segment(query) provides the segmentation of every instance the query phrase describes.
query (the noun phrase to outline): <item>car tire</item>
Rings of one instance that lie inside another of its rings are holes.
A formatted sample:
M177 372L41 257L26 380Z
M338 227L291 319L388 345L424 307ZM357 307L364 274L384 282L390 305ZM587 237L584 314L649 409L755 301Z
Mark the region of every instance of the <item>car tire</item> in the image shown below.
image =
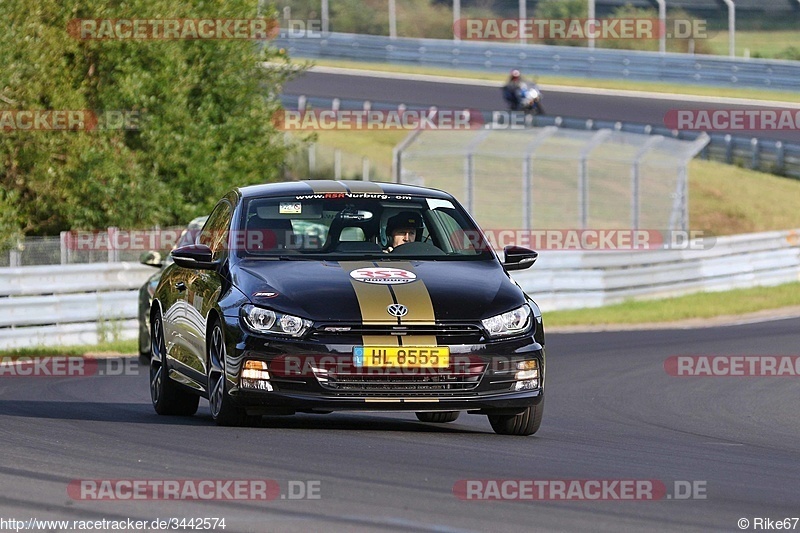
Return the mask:
M436 423L446 423L455 421L459 417L460 413L459 411L448 411L444 412L417 412L416 416L421 422Z
M540 403L529 407L522 412L515 415L488 415L489 422L496 434L506 435L527 436L536 433L540 426L542 420L544 404L543 398Z
M244 408L236 404L229 394L225 370L226 348L222 328L219 322L214 322L211 327L210 334L207 340L207 382L209 406L212 417L219 426L236 426L253 425L259 421L261 417L248 415Z
M151 322L151 356L149 362L149 372L151 399L155 411L160 415L185 416L191 416L196 413L199 403L199 396L183 389L169 377L166 359L166 351L162 319L160 312L155 310Z

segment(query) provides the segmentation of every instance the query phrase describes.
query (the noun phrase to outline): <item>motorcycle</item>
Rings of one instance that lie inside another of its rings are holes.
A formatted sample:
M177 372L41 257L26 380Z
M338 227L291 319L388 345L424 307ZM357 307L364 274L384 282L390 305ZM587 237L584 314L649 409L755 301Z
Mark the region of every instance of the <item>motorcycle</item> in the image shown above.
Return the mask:
M511 111L522 111L526 114L535 115L543 115L545 112L542 103L542 95L541 91L535 83L522 83L516 90L513 96L507 86L503 88L504 97L508 104Z

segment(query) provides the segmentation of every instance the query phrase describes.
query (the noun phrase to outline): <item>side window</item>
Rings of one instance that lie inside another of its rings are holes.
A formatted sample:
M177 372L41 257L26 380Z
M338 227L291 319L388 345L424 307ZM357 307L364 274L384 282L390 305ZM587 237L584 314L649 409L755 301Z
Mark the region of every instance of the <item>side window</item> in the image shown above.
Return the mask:
M227 245L231 219L232 211L232 207L228 202L223 200L214 208L197 240L197 244L204 244L210 247L215 258L220 253L227 249Z
M474 244L480 241L477 231L465 231L457 219L452 216L458 214L454 210L436 209L429 212L434 221L436 237L446 252L464 255L476 255L478 252L475 248ZM452 215L448 211L454 213Z

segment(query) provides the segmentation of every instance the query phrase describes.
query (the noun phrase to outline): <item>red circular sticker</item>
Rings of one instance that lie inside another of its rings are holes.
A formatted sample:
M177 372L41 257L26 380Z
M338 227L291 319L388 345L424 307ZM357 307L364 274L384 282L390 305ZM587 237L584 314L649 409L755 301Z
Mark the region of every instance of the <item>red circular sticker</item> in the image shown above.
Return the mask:
M416 280L416 275L412 272L403 269L376 267L362 268L350 272L350 276L354 279L361 282L375 284L389 285L410 283Z

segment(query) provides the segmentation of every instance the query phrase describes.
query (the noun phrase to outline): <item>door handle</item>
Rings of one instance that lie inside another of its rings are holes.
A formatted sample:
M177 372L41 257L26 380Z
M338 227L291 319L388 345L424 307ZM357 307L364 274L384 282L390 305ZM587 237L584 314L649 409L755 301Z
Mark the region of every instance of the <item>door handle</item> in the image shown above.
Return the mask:
M186 284L182 281L180 281L175 284L175 288L179 291L185 291L187 288Z

